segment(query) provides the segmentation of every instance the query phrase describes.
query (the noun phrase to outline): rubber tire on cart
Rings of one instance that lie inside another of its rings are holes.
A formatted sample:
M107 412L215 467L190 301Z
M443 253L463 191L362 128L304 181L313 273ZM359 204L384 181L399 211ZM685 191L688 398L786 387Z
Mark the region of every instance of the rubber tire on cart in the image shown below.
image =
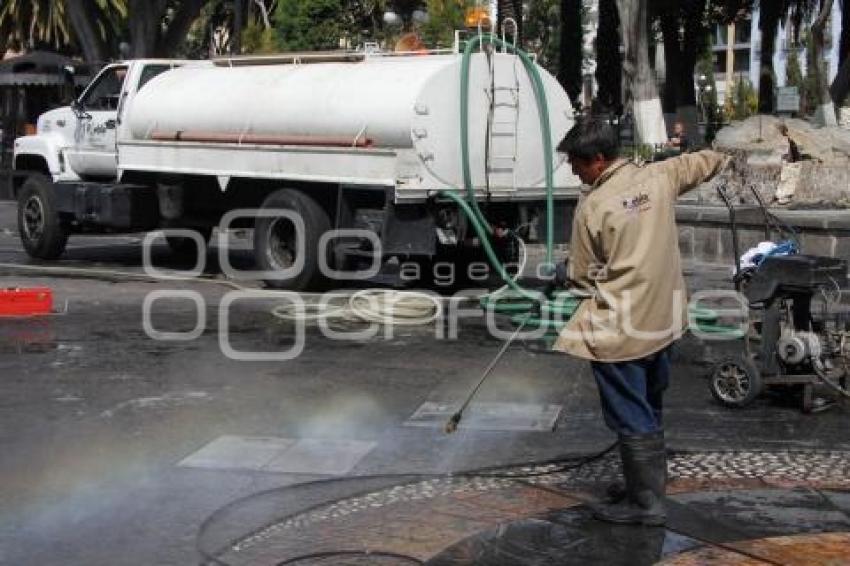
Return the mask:
M30 256L39 259L55 259L62 255L66 247L68 236L68 232L62 221L56 208L55 197L51 180L47 176L40 174L32 174L25 180L18 195L18 230L23 247Z
M195 257L198 252L198 245L194 238L177 236L166 237L167 243L173 254L180 258ZM213 229L212 227L198 227L191 230L198 232L206 245L209 242ZM205 245L202 250L205 253L207 249Z
M714 366L709 383L710 392L716 400L725 406L732 408L739 408L747 406L755 400L762 391L763 385L760 373L753 361L743 356L739 356L725 359Z
M328 213L312 198L301 191L290 189L281 189L269 195L262 204L262 209L283 209L292 211L303 219L304 229L304 259L303 268L292 277L285 279L265 279L266 286L276 289L299 291L318 288L324 279L320 271L319 260L319 240L323 234L331 229ZM297 244L294 225L291 220L281 217L258 217L255 222L254 251L257 268L264 271L279 271L291 267L296 261Z

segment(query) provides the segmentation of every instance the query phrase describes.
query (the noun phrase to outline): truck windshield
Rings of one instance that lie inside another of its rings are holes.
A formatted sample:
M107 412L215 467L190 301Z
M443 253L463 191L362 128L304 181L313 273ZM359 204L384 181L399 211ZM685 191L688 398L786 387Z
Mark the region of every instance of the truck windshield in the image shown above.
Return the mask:
M127 72L127 67L123 66L106 69L86 91L81 99L82 106L88 110L103 111L112 111L117 110L122 86Z

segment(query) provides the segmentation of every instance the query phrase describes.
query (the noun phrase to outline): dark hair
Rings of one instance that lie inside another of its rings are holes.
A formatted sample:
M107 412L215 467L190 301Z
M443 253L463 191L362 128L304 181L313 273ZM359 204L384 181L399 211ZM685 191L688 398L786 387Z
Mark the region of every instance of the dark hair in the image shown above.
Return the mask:
M577 121L557 146L557 151L584 159L591 159L600 154L606 159L615 159L619 154L619 139L616 131L607 120L599 118L584 118Z

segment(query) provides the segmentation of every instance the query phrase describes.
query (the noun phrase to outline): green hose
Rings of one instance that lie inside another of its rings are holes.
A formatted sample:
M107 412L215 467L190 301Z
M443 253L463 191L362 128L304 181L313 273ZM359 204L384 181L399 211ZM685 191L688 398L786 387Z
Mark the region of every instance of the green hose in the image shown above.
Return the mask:
M513 53L519 57L530 78L537 104L543 143L543 150L542 154L544 165L547 200L547 228L546 259L547 265L552 265L554 229L554 176L552 160L553 154L548 106L543 82L537 67L527 54L512 44L505 42L492 34L479 34L468 42L464 50L461 67L461 94L460 123L462 170L464 187L473 210L486 228L489 234L492 230L478 207L471 171L469 152L469 69L473 50L483 43L490 43Z
M543 140L543 155L546 190L547 216L546 263L553 266L554 208L554 177L552 159L553 151L547 101L543 82L537 67L525 52L493 35L483 34L470 39L464 50L461 67L461 96L460 117L461 155L463 179L467 200L463 198L457 188L453 187L440 191L439 195L453 201L468 218L480 241L490 262L512 292L484 296L481 300L481 307L500 313L512 315L512 320L542 327L552 332L559 332L566 322L576 311L582 299L567 291L561 291L548 298L542 293L521 288L507 272L494 250L490 241L493 231L479 208L472 179L469 152L469 70L472 52L483 43L493 44L517 55L522 62L530 78L535 95ZM743 333L738 328L717 325L718 315L710 309L690 308L689 313L690 318L701 332L732 338L742 337Z

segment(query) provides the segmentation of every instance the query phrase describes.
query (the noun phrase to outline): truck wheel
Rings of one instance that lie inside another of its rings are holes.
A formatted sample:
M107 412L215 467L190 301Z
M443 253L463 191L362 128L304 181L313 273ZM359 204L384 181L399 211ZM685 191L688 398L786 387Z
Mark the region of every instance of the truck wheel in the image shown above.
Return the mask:
M18 198L18 229L23 246L30 257L42 259L54 259L62 255L67 244L68 234L62 222L56 209L55 198L53 192L52 182L44 175L36 174L28 177L22 185Z
M166 238L167 243L172 252L177 256L183 258L190 257L195 257L199 253L197 242L191 238L185 237L172 236ZM212 234L213 227L201 227L192 229L199 233L205 243L208 243ZM202 249L201 252L205 253L207 249Z
M268 196L263 203L262 209L286 209L298 214L303 219L304 229L304 246L305 254L303 268L291 278L266 280L266 285L272 288L298 291L316 288L322 280L318 257L318 245L321 235L330 230L330 221L327 213L317 202L304 193L290 189L281 189ZM279 271L291 267L297 260L296 228L292 221L286 218L257 218L255 225L254 246L255 260L259 269L266 271Z

